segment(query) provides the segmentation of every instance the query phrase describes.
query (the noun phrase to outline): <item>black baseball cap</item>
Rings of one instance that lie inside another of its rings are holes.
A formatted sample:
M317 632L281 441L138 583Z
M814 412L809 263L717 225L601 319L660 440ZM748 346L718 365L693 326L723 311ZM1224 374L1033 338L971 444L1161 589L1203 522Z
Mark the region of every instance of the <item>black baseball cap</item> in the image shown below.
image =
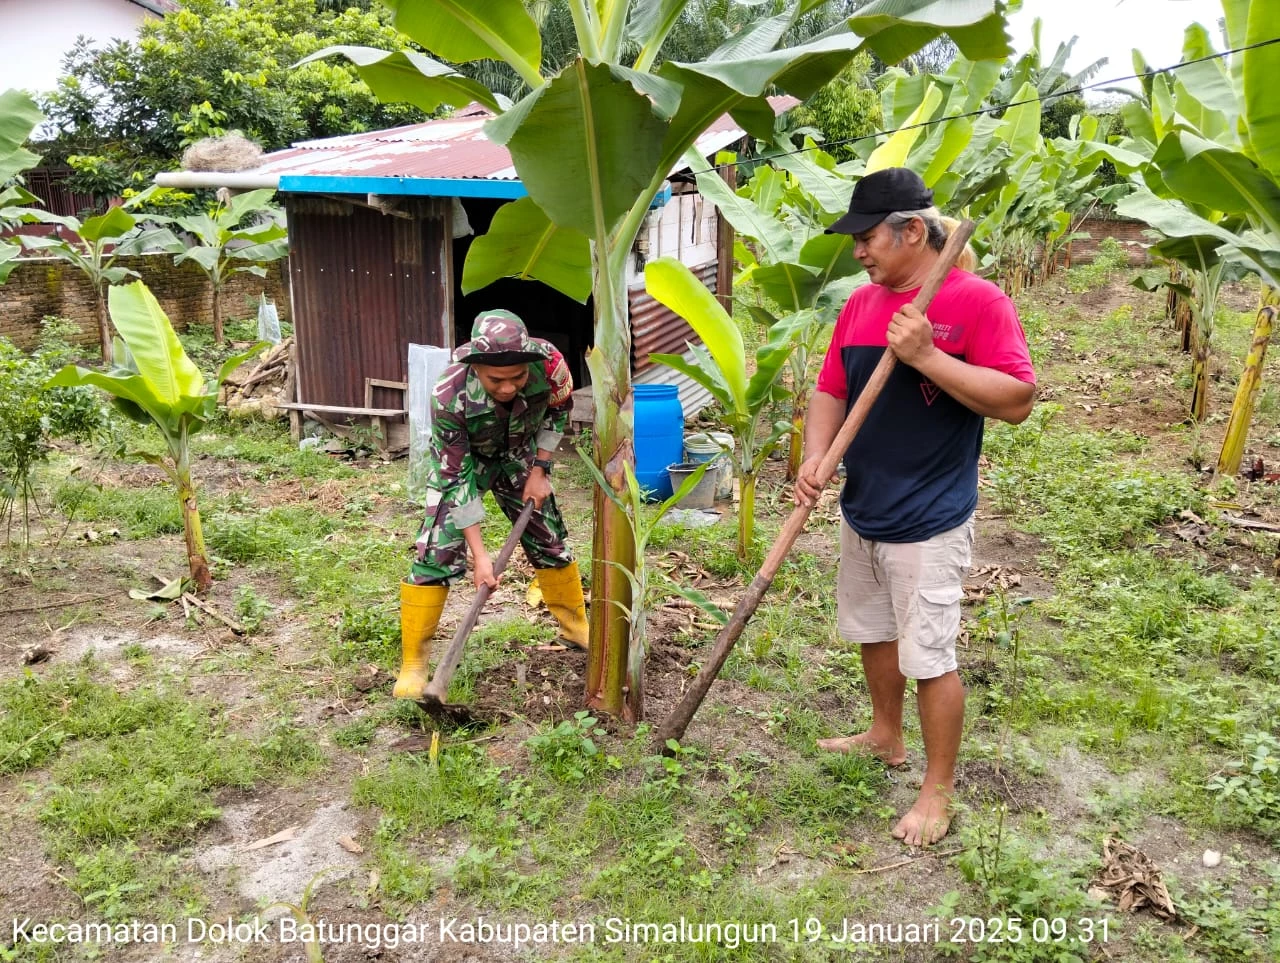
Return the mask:
M848 213L828 227L825 233L838 233L854 235L870 230L894 212L923 210L933 205L933 193L916 172L904 167L893 167L877 171L862 178L854 188Z

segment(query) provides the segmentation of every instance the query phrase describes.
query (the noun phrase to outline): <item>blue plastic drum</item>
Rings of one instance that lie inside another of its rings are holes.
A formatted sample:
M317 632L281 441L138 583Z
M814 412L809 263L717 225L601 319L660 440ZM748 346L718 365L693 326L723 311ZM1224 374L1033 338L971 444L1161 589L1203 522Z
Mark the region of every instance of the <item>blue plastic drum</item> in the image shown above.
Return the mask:
M655 501L667 499L672 493L667 466L683 461L683 442L684 414L675 385L657 384L634 385L634 412L636 475L640 488L650 491L649 500Z

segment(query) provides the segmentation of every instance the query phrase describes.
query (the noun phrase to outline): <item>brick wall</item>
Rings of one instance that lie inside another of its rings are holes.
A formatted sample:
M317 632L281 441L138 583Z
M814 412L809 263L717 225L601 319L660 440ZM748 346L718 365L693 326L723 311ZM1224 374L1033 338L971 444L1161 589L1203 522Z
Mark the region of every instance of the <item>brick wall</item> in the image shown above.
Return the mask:
M1144 222L1124 219L1088 217L1077 230L1090 234L1090 238L1080 238L1071 242L1070 250L1072 263L1088 263L1092 261L1103 238L1114 237L1129 253L1129 261L1131 265L1147 264L1150 260L1144 247L1152 241L1143 234L1148 228Z
M57 259L22 259L0 290L0 334L24 349L32 349L38 340L40 320L47 315L65 316L78 323L82 334L76 341L95 345L98 339L94 297L90 286L79 270ZM182 330L191 322L211 324L211 290L205 275L191 262L176 267L170 255L156 254L119 258L115 264L137 271L154 294L177 329ZM275 301L281 321L292 320L286 284L287 258L267 265L268 277L261 278L245 273L233 275L223 291L223 314L226 321L256 316L258 299L263 290Z

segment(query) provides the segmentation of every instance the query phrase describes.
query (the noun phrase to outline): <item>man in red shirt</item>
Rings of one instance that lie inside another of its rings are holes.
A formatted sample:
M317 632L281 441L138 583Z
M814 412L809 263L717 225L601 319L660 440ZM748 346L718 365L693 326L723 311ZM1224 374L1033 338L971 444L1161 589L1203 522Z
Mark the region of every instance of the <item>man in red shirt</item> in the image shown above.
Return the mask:
M820 493L816 469L887 346L899 362L843 459L847 476L842 491L841 561L837 587L839 633L845 640L859 645L874 715L865 733L818 742L827 751L871 753L893 766L906 761L902 719L906 680L914 678L927 765L919 798L892 833L910 846L928 846L948 832L965 695L955 657L963 579L970 565L978 466L985 417L1020 423L1032 410L1035 376L1015 308L997 286L957 267L949 273L926 316L910 304L939 255L949 232L921 178L907 168L890 168L865 176L854 190L849 212L827 230L854 236L854 252L872 282L856 290L841 312L806 416L805 458L794 486L797 503L813 505Z

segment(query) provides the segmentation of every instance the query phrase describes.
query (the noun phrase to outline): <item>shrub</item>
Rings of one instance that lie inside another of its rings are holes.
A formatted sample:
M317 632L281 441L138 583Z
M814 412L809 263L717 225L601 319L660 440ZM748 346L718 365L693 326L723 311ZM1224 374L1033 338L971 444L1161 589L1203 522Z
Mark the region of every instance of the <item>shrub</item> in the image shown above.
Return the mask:
M47 318L42 322L43 332L39 348L29 356L6 338L0 338L0 516L11 523L15 506L21 506L23 543L29 539L29 510L36 496L31 476L37 465L47 459L52 438L67 438L84 441L101 433L107 424L107 416L95 393L87 388L44 388L45 383L75 350L65 341L72 324L64 319Z
M1082 293L1105 283L1113 273L1128 266L1128 255L1119 241L1112 237L1107 237L1100 242L1097 253L1091 263L1071 268L1067 273L1067 286L1072 293Z

